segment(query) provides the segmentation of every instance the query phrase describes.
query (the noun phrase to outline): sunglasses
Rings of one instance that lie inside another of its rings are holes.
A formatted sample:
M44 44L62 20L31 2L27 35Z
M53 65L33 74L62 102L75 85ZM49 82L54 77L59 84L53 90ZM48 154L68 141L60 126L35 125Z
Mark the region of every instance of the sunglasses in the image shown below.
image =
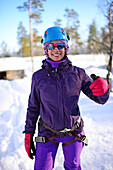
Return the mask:
M54 50L56 46L58 49L62 49L65 48L65 43L59 43L57 44L49 44L46 46L48 50Z

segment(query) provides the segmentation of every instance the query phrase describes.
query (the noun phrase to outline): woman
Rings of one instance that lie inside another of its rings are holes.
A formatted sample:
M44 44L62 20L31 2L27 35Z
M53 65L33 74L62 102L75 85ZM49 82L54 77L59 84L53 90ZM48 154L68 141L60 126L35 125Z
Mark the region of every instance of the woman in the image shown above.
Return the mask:
M27 113L25 129L25 148L28 155L32 160L35 154L35 163L34 170L53 170L55 158L59 143L62 142L62 145L64 157L64 168L67 170L81 170L80 161L80 156L84 143L87 144L86 135L85 137L83 128L84 124L80 114L78 103L79 97L81 91L92 100L100 104L106 103L109 97L109 87L107 81L102 79L101 77L96 77L96 80L94 81L90 78L88 76L83 69L72 65L71 61L68 59L67 54L69 48L68 43L69 37L66 33L64 29L60 27L50 27L45 31L44 36L43 42L44 46L44 50L47 57L43 62L42 68L33 74L32 78L32 82L31 91L29 98ZM36 128L36 124L39 114L41 118L38 123L38 136L36 139L36 152L33 141L33 137Z

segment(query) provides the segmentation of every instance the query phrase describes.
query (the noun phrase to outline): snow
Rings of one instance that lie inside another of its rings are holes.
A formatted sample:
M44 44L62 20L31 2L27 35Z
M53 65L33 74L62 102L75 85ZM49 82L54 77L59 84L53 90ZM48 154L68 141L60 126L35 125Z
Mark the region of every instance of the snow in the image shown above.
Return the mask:
M27 155L24 148L24 134L21 134L24 128L26 116L26 112L31 85L31 74L32 76L31 67L31 58L25 58L21 60L21 65L25 70L27 76L22 79L16 79L12 81L4 80L0 80L0 170L13 170L11 169L20 170L33 170L34 164L34 160L30 160ZM92 101L88 98L81 92L79 103L81 114L84 120L85 124L85 132L87 137L89 141L89 145L84 147L81 156L81 165L83 170L113 170L113 109L113 93L111 93L108 102L104 105L100 105ZM102 55L76 55L74 56L69 56L69 60L70 59L74 65L81 67L85 69L88 75L95 73L100 76L105 77L107 73L105 68L105 66L108 61L108 56ZM15 58L5 59L0 59L0 69L2 72L4 65L7 69L9 68L14 69L18 67L19 59ZM57 154L55 164L54 170L64 170L63 165L63 161L64 159L62 149L62 145L60 144ZM46 57L34 57L34 65L35 71L41 68L42 60Z
M24 58L16 57L11 57L7 58L1 58L0 61L0 71L13 70L18 70L25 69L25 65Z

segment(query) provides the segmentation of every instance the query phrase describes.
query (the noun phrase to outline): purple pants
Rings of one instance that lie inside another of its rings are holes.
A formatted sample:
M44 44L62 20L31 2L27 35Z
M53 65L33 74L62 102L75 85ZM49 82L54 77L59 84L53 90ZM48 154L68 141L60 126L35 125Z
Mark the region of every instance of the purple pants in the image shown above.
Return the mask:
M37 143L36 146L36 150L35 163L34 170L52 170L54 168L54 164L57 151L58 147L58 146L49 141L50 142L44 143ZM83 147L83 143L79 141L75 141L74 143L67 145L62 146L63 150L64 158L64 166L65 170L81 170L80 163L80 155ZM62 142L66 142L74 139L74 137L72 135L71 137L57 138L53 141L59 142L58 143Z

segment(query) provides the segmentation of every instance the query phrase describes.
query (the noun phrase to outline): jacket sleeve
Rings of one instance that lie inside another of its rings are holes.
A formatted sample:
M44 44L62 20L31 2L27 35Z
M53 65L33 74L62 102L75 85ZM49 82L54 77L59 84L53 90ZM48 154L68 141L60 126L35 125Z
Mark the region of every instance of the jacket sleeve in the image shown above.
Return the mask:
M85 72L83 69L82 85L82 89L83 93L89 97L89 98L97 103L101 104L105 104L107 101L109 97L109 94L110 92L108 88L107 93L106 91L103 95L99 96L94 96L91 89L89 87L93 81Z
M39 93L38 89L36 85L35 77L33 74L32 78L31 91L31 92L29 96L28 105L26 118L25 129L24 133L35 133L36 125L37 120L39 115L40 110L39 97Z

